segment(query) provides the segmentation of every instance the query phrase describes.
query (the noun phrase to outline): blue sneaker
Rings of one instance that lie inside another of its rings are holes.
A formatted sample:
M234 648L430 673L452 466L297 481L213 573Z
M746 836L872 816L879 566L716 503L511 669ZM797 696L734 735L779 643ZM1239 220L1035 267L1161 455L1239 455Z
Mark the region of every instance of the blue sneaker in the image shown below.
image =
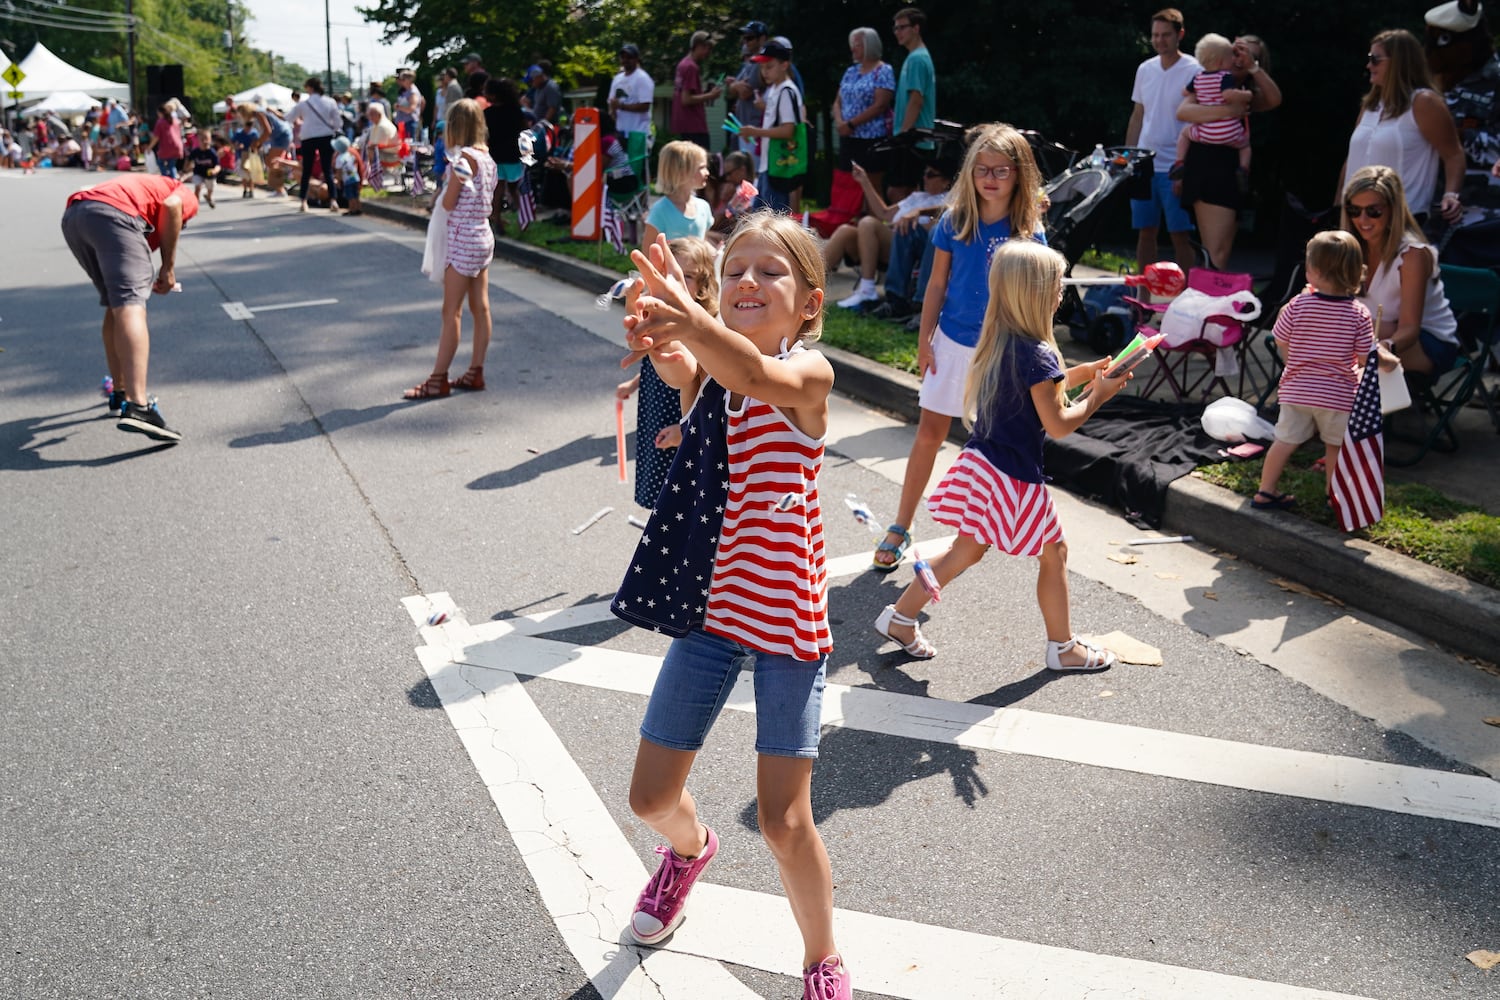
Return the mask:
M156 440L171 443L180 442L182 434L167 427L157 405L155 397L151 397L145 406L126 400L122 403L119 419L117 426L119 430L144 434Z

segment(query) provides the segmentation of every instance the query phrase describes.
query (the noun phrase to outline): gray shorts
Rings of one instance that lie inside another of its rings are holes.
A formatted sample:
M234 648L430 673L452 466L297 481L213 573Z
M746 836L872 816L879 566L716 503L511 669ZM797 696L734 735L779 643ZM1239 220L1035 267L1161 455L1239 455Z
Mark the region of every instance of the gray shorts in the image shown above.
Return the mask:
M62 218L62 231L68 246L99 292L100 305L111 308L148 303L156 276L151 251L146 238L147 223L102 202L85 200L69 205Z

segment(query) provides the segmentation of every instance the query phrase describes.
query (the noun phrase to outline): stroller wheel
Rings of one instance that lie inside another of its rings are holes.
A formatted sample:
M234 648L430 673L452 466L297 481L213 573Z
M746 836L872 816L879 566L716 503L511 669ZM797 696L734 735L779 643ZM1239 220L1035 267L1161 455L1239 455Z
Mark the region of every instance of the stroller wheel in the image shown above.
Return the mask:
M1101 355L1111 354L1126 343L1126 327L1123 317L1109 313L1103 313L1095 318L1089 325L1088 347Z

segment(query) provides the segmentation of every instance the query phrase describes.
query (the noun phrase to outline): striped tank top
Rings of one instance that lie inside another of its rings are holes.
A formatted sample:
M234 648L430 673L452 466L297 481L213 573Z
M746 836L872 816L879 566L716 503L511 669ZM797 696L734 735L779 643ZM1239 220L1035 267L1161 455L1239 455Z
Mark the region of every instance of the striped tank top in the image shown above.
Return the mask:
M828 624L824 537L817 481L824 453L824 440L811 438L795 427L778 408L751 398L743 398L737 409L730 400L726 406L728 455L728 494L717 546L703 629L761 651L809 661L818 660L833 648Z
M1189 137L1196 142L1215 145L1233 145L1242 141L1247 132L1246 120L1242 118L1231 118L1193 124ZM1189 84L1200 106L1221 107L1225 105L1223 91L1225 82L1231 79L1228 74L1218 71L1210 72L1206 71L1198 74Z

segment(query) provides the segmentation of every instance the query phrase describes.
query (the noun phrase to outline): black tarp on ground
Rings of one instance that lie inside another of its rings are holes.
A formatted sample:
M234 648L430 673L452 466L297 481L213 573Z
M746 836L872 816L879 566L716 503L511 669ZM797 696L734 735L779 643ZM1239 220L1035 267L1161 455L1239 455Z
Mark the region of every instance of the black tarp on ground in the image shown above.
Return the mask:
M1122 510L1129 521L1139 526L1155 528L1161 525L1168 484L1199 466L1224 460L1218 450L1227 446L1204 433L1199 422L1204 406L1159 402L1120 395L1106 404L1078 430L1060 440L1046 440L1044 467L1054 485Z

